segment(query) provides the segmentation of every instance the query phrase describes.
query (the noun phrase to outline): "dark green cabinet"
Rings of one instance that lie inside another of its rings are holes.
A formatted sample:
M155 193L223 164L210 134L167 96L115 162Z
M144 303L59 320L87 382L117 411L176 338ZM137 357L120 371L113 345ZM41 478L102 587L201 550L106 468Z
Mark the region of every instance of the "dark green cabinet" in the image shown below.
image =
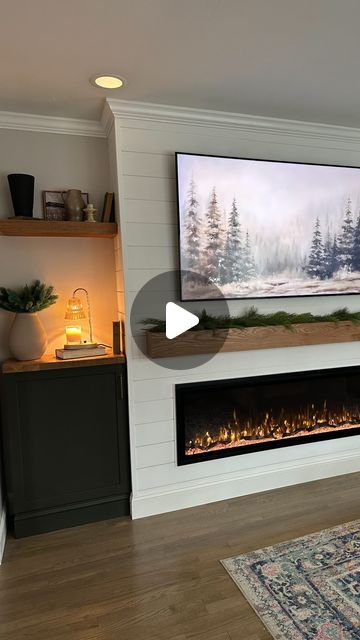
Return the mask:
M129 513L130 475L125 364L107 365L78 367L54 370L3 374L1 388L3 452L8 510L15 536L19 537Z

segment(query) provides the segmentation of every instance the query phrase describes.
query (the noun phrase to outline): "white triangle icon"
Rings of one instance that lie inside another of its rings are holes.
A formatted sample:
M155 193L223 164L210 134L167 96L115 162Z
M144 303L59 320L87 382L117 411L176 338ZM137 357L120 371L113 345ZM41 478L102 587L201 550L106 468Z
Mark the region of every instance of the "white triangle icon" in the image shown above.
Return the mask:
M195 315L184 309L175 303L170 302L166 304L166 337L169 339L173 339L193 327L199 323L199 318Z

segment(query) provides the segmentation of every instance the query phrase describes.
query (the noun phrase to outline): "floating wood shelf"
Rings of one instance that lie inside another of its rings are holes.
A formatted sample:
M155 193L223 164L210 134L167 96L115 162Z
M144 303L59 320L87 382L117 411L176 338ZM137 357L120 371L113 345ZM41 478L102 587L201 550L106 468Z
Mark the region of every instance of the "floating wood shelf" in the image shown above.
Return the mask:
M211 353L276 348L360 341L360 326L350 321L343 321L338 323L331 322L294 324L290 330L283 326L255 327L243 329L228 329L189 331L171 340L167 339L165 333L146 331L147 353L152 358L176 357L190 355L199 355Z
M15 217L10 219L0 219L0 236L16 236L39 237L81 237L104 238L114 238L117 233L117 223L99 223L63 221L51 221L34 218L27 220L17 220Z
M46 355L39 359L30 361L18 361L14 359L9 359L2 363L0 369L4 375L5 374L29 372L53 370L55 369L59 370L63 369L85 367L112 364L122 364L126 362L125 355L116 355L109 351L106 355L102 356L90 357L78 359L59 360L54 356L50 355Z

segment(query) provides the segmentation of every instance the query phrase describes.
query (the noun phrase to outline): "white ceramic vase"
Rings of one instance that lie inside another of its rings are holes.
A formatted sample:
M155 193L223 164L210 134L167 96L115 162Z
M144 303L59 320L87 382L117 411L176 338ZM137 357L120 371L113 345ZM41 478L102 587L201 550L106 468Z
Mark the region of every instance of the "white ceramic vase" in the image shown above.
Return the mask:
M45 352L47 347L47 337L45 331L37 313L17 313L9 333L9 345L12 355L18 360L32 360L40 358Z

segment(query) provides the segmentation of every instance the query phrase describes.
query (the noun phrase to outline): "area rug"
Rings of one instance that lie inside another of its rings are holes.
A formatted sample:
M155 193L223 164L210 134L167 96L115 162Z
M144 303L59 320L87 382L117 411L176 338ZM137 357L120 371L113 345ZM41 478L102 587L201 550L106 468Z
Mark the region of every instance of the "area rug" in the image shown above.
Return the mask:
M314 534L221 561L223 565L269 631L275 640L360 640L360 520Z

